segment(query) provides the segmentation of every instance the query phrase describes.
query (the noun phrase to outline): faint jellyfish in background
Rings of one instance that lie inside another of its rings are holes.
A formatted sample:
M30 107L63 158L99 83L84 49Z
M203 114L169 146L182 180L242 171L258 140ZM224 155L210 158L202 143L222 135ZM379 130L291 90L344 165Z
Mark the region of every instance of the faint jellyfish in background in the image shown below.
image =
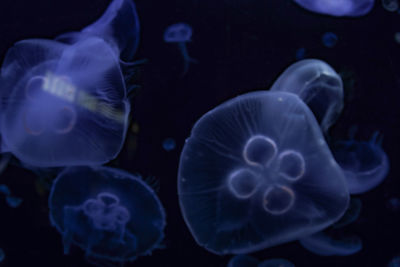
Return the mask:
M300 48L296 50L296 54L295 56L296 60L301 60L305 58L306 54L306 49L304 48Z
M183 57L184 63L184 69L182 75L184 75L187 73L189 66L190 63L197 63L197 60L194 59L190 57L187 48L186 43L187 43L191 41L192 33L192 27L189 25L185 23L176 23L178 24L173 24L167 27L164 33L164 34L163 38L165 42L170 43L177 43L179 46L179 48Z
M98 20L86 27L80 32L71 32L63 34L57 37L57 40L69 43L74 43L86 38L95 36L104 39L112 48L117 56L124 61L131 61L138 47L140 34L140 28L138 16L133 0L113 0L104 13Z
M5 258L5 253L3 249L1 247L0 250L0 262L3 262Z
M351 197L353 198L350 199L349 205L346 211L339 221L338 221L331 226L334 228L341 228L350 224L354 222L359 218L361 211L362 207L362 203L360 199Z
M318 255L325 256L334 256L332 255L341 256L346 256L354 254L362 250L362 242L360 238L356 236L352 235L332 234L328 232L323 231L301 239L299 240L301 245L306 249L311 252Z
M400 44L400 32L396 32L394 36L394 38L396 42L396 43Z
M63 235L64 253L68 254L72 244L78 246L84 250L88 259L99 261L103 260L121 263L134 260L140 255L150 255L153 250L159 247L163 237L163 232L165 225L165 212L154 191L138 177L132 175L124 171L107 167L71 167L65 169L57 178L54 183L49 197L50 219L52 224Z
M262 261L258 266L259 267L295 267L295 265L289 261L285 259L277 258L275 259L270 259Z
M338 42L338 38L337 35L332 32L325 32L322 37L322 41L324 45L325 46L329 48L333 48L337 43Z
M399 8L399 4L398 0L381 0L383 8L388 11L393 12L397 11Z
M1 86L1 124L2 152L10 152L20 160L29 165L41 167L49 167L106 163L116 157L120 150L124 141L128 125L128 114L130 110L130 104L127 98L125 83L119 66L118 59L108 44L102 39L95 37L90 37L70 45L54 41L41 39L26 40L18 42L7 52L1 71L1 78L3 82Z
M23 200L21 198L13 196L7 196L6 199L6 201L9 206L9 207L16 208L20 206L22 204Z
M391 197L387 202L387 208L394 212L396 212L400 211L400 198L396 197Z
M12 195L11 194L11 192L8 186L4 184L0 184L0 193L1 193L6 196Z
M307 59L295 63L288 67L278 78L271 88L270 91L280 91L289 92L297 95L306 103L313 113L319 123L324 134L326 134L328 129L338 118L343 107L343 85L341 77L326 63L320 60L314 59Z
M232 253L237 254L248 253L298 239L324 229L339 219L347 208L349 196L342 171L333 158L314 116L300 98L290 93L260 91L239 96L222 104L204 115L194 126L190 136L186 141L181 155L178 176L178 187L179 201L185 222L197 243L213 253L220 254Z
M388 263L387 267L400 267L400 256L396 256Z
M350 194L357 194L364 193L374 188L384 181L389 171L389 161L387 155L383 150L381 146L382 138L378 136L380 135L379 132L375 132L369 141L355 141L357 140L340 141L333 144L332 148L332 152L337 162L342 169L345 175Z
M164 150L169 151L171 151L175 149L176 147L176 143L174 139L172 138L166 138L163 142L162 147L163 145Z
M305 9L317 13L334 16L343 16L356 17L365 15L370 12L374 5L374 0L294 0L296 3Z
M255 258L251 256L241 254L243 255L236 255L231 258L228 263L227 267L258 267L259 261Z

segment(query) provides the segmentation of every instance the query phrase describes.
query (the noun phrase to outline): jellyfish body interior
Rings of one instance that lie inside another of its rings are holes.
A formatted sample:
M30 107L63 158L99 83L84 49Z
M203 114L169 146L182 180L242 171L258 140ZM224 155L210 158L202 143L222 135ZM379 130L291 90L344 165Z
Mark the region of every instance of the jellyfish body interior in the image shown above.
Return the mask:
M192 33L192 27L189 25L185 23L177 23L169 26L167 28L164 32L164 34L163 38L165 42L170 43L177 43L183 57L184 63L184 70L182 74L183 75L187 73L189 66L190 63L197 63L197 60L190 57L187 48L186 43L190 42L191 41Z
M197 243L216 254L239 253L247 253L293 240L318 231L338 220L342 215L347 207L349 196L341 169L334 160L322 136L320 128L308 107L294 94L282 92L255 92L240 96L221 105L205 114L194 126L181 154L178 181L178 190L180 205L185 221Z
M379 139L379 132L374 133L369 141L360 141L352 140L336 142L332 149L333 154L336 160L343 170L351 194L357 194L366 192L378 186L386 177L389 170L389 161L387 155L381 146Z
M77 245L83 249L88 257L118 262L133 261L137 256L150 254L153 249L158 248L163 238L163 230L165 226L165 215L164 210L153 190L139 178L123 171L107 167L71 167L64 170L57 178L52 187L49 202L51 222L63 236L64 252L68 254L71 244Z
M320 60L312 59L307 59L295 63L285 70L276 81L271 88L271 91L281 91L293 93L299 96L309 107L314 114L325 134L328 129L337 119L343 107L343 85L342 80L338 74L326 63Z
M1 108L1 134L3 146L22 161L33 166L48 167L106 163L118 154L124 140L127 128L127 117L131 106L126 96L126 89L117 58L108 44L102 39L95 37L89 37L70 45L54 41L39 39L26 40L18 42L9 50L3 63L1 76L6 82L1 95L4 103Z
M329 0L294 0L297 4L306 9L313 12L327 15L336 16L346 16L355 17L364 15L370 12L374 4L374 0L333 0L335 1Z

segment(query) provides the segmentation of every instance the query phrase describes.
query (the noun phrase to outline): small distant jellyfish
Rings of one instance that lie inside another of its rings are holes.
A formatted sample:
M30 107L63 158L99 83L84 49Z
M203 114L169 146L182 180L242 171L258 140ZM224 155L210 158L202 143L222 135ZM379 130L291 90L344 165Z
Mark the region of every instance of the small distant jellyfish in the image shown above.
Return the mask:
M11 194L11 192L8 186L4 184L0 184L0 193L1 193L6 196L10 196Z
M184 69L182 75L184 75L187 73L189 66L190 63L197 63L197 60L194 59L190 57L188 52L187 50L186 43L191 41L192 33L192 27L189 25L185 23L176 23L178 24L173 24L167 27L167 29L165 30L163 38L165 42L170 43L177 43L179 46L179 48L183 57L184 63Z
M393 197L389 199L387 203L387 207L392 211L396 212L400 211L400 198L396 197Z
M306 49L304 48L300 48L296 50L296 54L295 56L296 60L301 60L305 58L306 53Z
M343 16L356 17L365 15L370 12L374 5L374 0L295 0L293 1L305 9L317 13L334 16L339 16L337 17Z
M271 259L265 260L258 265L258 267L295 267L295 265L291 262L285 259L277 258L275 259Z
M369 141L358 141L352 140L336 142L332 147L333 154L336 160L342 169L345 175L350 194L357 194L364 193L374 188L384 181L389 171L389 161L387 155L381 146L381 142L379 136L379 132L375 132Z
M165 225L165 212L159 200L153 190L139 178L124 171L108 167L70 167L61 172L54 182L49 198L50 218L51 223L63 235L64 253L68 255L71 245L76 245L85 250L87 258L123 263L135 260L138 256L151 254L153 250L159 247L163 237L163 232Z
M163 142L163 146L164 150L169 151L171 151L175 149L176 148L176 144L174 139L172 138L166 138Z
M390 12L394 12L398 10L399 8L399 4L398 0L380 0L382 1L382 5L384 9Z
M6 199L7 204L11 207L13 208L17 208L18 207L22 204L23 200L21 198L13 196L7 196Z
M328 33L324 33L322 37L322 41L325 46L329 48L332 48L337 44L338 40L338 39L337 35L332 32L326 32Z
M400 44L400 32L396 32L394 36L394 38L396 42L396 43Z
M251 256L247 255L234 255L236 256L232 257L228 263L227 267L259 267L259 261L255 258Z
M248 253L298 239L319 231L337 221L344 213L348 205L349 195L342 171L333 158L314 116L300 98L291 93L262 91L239 96L222 104L204 115L194 126L181 154L178 176L178 192L180 205L184 219L195 240L199 245L216 254L239 254Z
M40 39L25 40L16 43L7 53L1 69L1 114L0 118L2 146L2 152L10 152L25 164L40 167L57 167L62 166L102 164L114 159L121 149L124 141L128 125L128 117L130 106L123 77L118 60L111 48L104 40L96 37L89 37L72 44L65 44L55 41Z
M362 249L362 242L360 238L352 235L348 236L344 236L334 237L324 232L319 232L310 236L299 240L301 245L306 249L315 254L323 256L334 256L332 255L341 256L346 256L354 254L358 252Z
M3 262L5 258L5 253L3 249L1 247L0 250L0 262Z
M343 107L343 83L341 77L337 74L333 68L323 61L315 59L307 59L295 63L288 67L279 77L270 89L272 91L280 91L289 92L297 95L306 103L313 113L320 125L322 130L325 135L330 126L338 119Z

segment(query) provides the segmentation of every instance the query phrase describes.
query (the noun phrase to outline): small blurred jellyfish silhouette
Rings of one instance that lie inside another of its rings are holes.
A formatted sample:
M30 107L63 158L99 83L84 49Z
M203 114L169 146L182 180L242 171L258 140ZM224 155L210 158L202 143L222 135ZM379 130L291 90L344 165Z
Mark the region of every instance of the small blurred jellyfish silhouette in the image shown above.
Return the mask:
M307 59L295 63L288 67L278 78L271 88L270 91L278 91L289 92L297 95L306 103L313 113L320 125L322 130L325 134L331 125L336 121L340 114L343 107L343 85L342 80L332 67L323 61L315 59Z
M331 32L325 32L322 37L322 41L324 45L325 46L329 48L333 48L337 43L338 41L338 37L335 33Z
M354 235L346 235L340 234L335 237L334 234L323 231L301 239L299 240L301 245L306 249L311 252L318 255L325 256L334 256L332 255L341 256L346 256L354 254L362 250L362 242L360 238Z
M285 259L279 258L275 258L277 259L270 259L262 261L258 266L259 267L295 267L295 265L289 261Z
M22 161L33 166L44 167L101 164L107 162L116 157L120 150L124 141L127 129L130 104L127 98L124 80L117 59L109 45L101 39L96 37L90 37L70 45L50 40L36 39L20 41L10 48L3 63L1 75L1 96L2 100L1 117L2 152L10 152Z
M164 150L168 151L172 151L173 150L176 148L176 143L174 139L172 138L167 138L163 141L162 145L164 149Z
M5 258L5 253L3 249L1 247L0 250L0 262L3 262Z
M388 11L390 12L394 12L398 10L399 8L399 4L398 0L381 0L383 8Z
M86 38L95 36L104 39L112 48L120 59L124 61L131 61L137 49L139 42L139 38L140 28L138 16L133 0L113 0L104 13L97 21L86 27L80 32L71 32L63 34L57 37L56 40L68 43L74 43Z
M239 254L241 255L236 255L232 257L229 261L227 265L227 267L258 267L259 261L255 258L251 256L243 254Z
M317 13L334 16L339 16L337 17L343 16L356 17L365 15L370 12L374 5L374 0L294 0L296 3L305 9Z
M378 186L387 176L389 169L389 161L387 155L381 147L382 138L379 137L379 132L375 132L369 141L359 141L353 140L335 142L331 149L336 160L343 170L345 175L350 194L358 194L366 192Z
M77 245L84 250L88 259L94 259L98 261L105 260L121 263L134 260L140 255L150 255L153 250L159 247L163 237L163 232L165 225L165 212L159 200L153 190L139 178L124 171L107 167L68 167L57 178L54 183L49 197L50 219L52 224L62 234L65 254L69 253L71 244Z
M190 57L186 46L186 43L191 41L192 33L192 27L189 25L185 23L177 23L169 26L165 30L163 38L165 42L170 43L177 43L179 46L179 48L183 57L184 63L184 69L182 75L184 75L187 73L189 66L190 63L197 63L197 60L194 59Z
M215 254L240 253L248 253L301 238L322 230L336 221L342 216L348 205L349 195L342 171L335 161L325 142L320 129L312 113L299 97L294 94L282 92L264 92L246 94L226 102L205 114L194 126L181 154L178 178L178 190L180 206L186 223L197 243Z

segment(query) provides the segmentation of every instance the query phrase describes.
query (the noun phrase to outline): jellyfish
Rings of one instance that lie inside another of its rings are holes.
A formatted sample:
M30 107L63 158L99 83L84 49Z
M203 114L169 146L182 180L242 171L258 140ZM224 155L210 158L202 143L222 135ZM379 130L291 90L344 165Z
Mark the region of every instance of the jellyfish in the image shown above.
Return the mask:
M16 208L20 206L22 204L23 200L21 198L14 196L7 196L6 199L6 201L9 207Z
M155 249L159 247L163 237L163 232L165 225L165 212L153 189L141 180L141 178L130 174L124 171L108 167L69 167L59 174L52 187L49 199L50 217L51 224L62 234L65 254L69 253L71 244L76 245L85 250L86 257L96 259L122 263L135 260L139 255L149 255Z
M351 198L347 209L343 216L342 215L341 219L331 226L334 228L341 228L352 223L358 219L360 215L362 206L362 203L360 199L356 198Z
M382 5L384 9L390 12L394 12L398 10L399 8L399 4L398 0L382 0Z
M239 254L248 253L298 239L319 231L337 221L344 213L348 205L349 195L342 171L335 161L323 137L320 129L312 113L300 98L293 93L261 91L239 96L222 104L204 115L194 126L190 136L186 141L181 155L178 176L178 191L180 207L185 221L193 237L199 245L216 254Z
M282 73L271 88L271 91L283 91L297 94L309 107L314 114L321 127L322 130L325 134L329 128L337 119L343 107L343 85L342 80L338 74L326 63L320 60L314 59L306 59L293 64Z
M332 148L332 152L336 160L342 169L345 175L350 194L357 194L364 193L378 186L386 177L389 170L389 161L387 155L381 147L381 139L379 136L379 132L375 132L372 136L369 141L355 141L357 140L340 141L335 143Z
M374 4L374 0L294 0L295 3L308 10L312 12L333 16L342 17L340 16L356 17L365 15L370 12Z
M336 34L332 32L325 32L322 37L322 41L325 47L332 48L337 44L338 38Z
M251 256L243 254L239 255L236 255L229 260L227 267L258 267L259 261L255 258Z
M192 27L189 25L185 23L176 23L178 24L173 24L171 25L165 30L163 38L165 42L170 43L177 43L179 46L179 48L183 57L184 63L184 69L182 75L184 75L187 73L189 66L190 63L197 63L197 60L194 59L190 57L188 52L187 50L186 43L191 41L192 31Z
M289 261L285 259L279 258L275 258L277 259L271 259L265 260L258 265L258 267L295 267L295 265Z
M392 258L388 264L387 267L400 267L400 256L396 256Z
M176 143L174 139L172 138L166 138L163 142L162 147L163 145L164 150L169 151L171 151L175 149L176 147Z
M319 232L317 233L299 240L301 245L306 249L311 252L318 255L325 256L334 256L332 255L341 256L346 256L354 254L358 252L362 249L362 243L361 239L357 236L353 235L342 235L337 237L333 237L333 236L324 232Z
M86 27L80 32L71 32L63 34L57 37L57 40L69 43L74 43L80 40L95 36L103 39L110 45L117 56L124 61L131 61L138 47L140 28L138 16L133 0L113 0L104 13L97 21Z
M0 250L0 262L3 262L5 258L5 253L3 249L1 247Z
M125 83L116 57L109 45L103 40L96 37L90 37L70 45L55 41L40 39L25 40L18 42L7 52L1 71L1 111L0 124L2 143L2 152L10 152L20 160L29 165L40 167L50 167L80 165L92 165L105 163L115 158L122 147L128 126L128 116L130 109L130 104L126 94Z
M302 47L302 48L297 49L296 52L295 56L296 60L303 60L306 56L306 49Z
M11 192L8 186L4 184L0 184L0 193L1 193L6 196L10 196L11 194Z

